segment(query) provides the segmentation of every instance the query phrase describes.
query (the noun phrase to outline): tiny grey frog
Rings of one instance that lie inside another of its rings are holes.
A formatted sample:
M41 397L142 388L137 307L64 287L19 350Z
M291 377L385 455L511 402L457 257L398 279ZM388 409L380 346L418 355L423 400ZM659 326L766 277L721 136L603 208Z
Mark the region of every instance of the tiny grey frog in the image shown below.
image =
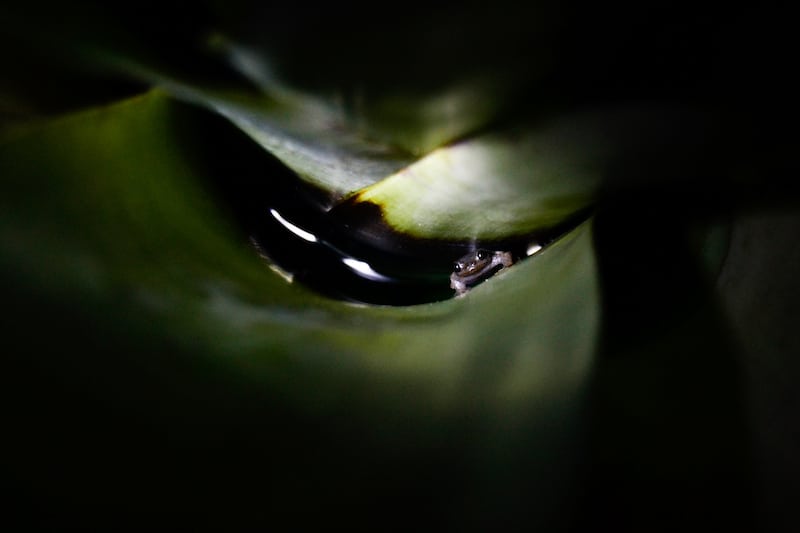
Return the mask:
M456 296L462 296L478 283L490 277L499 271L512 265L514 261L511 252L495 251L490 251L483 249L478 249L464 256L454 263L454 270L450 278L450 285L456 292Z

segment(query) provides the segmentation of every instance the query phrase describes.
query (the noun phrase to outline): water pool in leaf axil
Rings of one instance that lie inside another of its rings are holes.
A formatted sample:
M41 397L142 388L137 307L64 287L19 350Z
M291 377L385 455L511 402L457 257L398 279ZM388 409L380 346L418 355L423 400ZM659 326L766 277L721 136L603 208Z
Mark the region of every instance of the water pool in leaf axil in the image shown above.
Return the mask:
M452 241L425 239L409 236L395 231L384 222L379 205L346 201L335 203L331 208L325 195L287 176L287 180L274 181L263 201L253 203L248 230L251 244L269 267L283 275L289 282L300 283L330 297L348 301L381 305L410 305L445 300L465 291L451 288L451 276L458 260L473 254L510 257L506 265L492 264L484 276L477 276L466 283L466 290L485 280L498 269L525 259L539 251L587 218L588 211L580 212L557 227L538 232L490 241Z
M367 304L402 306L447 300L457 295L450 282L455 262L472 252L483 250L490 254L497 252L510 254L513 263L525 260L586 220L593 211L591 207L579 211L559 224L542 230L492 240L420 238L396 231L385 222L379 205L350 196L343 199L303 181L291 170L248 138L215 117L205 117L209 124L203 123L203 131L215 131L211 145L200 154L214 178L214 188L223 202L223 206L237 223L244 237L265 262L265 271L271 269L280 273L288 282L301 284L331 298Z

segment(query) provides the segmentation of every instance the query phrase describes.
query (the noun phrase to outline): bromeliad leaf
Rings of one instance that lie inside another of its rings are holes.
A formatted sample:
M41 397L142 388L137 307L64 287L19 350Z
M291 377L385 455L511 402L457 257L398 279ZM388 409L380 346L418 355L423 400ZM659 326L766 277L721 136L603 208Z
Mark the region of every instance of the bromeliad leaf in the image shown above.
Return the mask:
M216 46L227 53L227 60L258 87L260 92L238 89L223 91L178 79L121 56L115 59L118 69L156 85L178 99L203 106L228 119L307 182L329 193L331 207L341 200L379 205L385 222L395 231L416 237L446 240L500 239L551 229L593 204L601 187L615 180L613 174L626 167L632 158L662 154L669 149L661 146L665 132L674 132L676 111L642 106L584 111L533 122L526 118L503 130L473 137L465 136L491 119L498 109L477 105L489 88L467 83L435 98L429 94L418 99L419 114L404 125L392 118L392 109L410 109L412 100L392 104L390 99L375 99L371 111L355 109L346 100L319 96L289 87L275 76L264 56L220 39ZM464 122L442 112L467 106L479 111L463 113L473 118ZM459 136L465 140L440 147ZM398 135L390 133L394 124Z
M290 86L282 81L275 72L267 53L262 49L254 49L231 41L217 34L212 40L212 45L224 53L230 65L256 85L265 94L291 102L298 108L304 106L320 116L331 115L331 108L336 109L336 121L347 125L364 139L377 139L389 146L395 146L410 154L422 155L482 128L495 119L509 101L519 80L512 76L465 75L447 82L433 90L419 90L413 94L385 89L371 92L364 87L357 87L347 93L339 89L332 97L326 99Z
M539 125L483 135L439 149L390 177L360 191L351 199L356 203L372 203L380 206L385 221L395 230L423 238L446 239L499 239L554 227L592 204L599 189L610 177L611 172L622 167L627 154L642 152L631 149L636 145L656 140L661 129L658 111L643 109L620 109L571 115Z
M520 413L509 405L524 405L534 396L546 419L547 402L570 403L584 386L594 353L599 313L597 278L591 241L591 223L584 224L539 254L478 287L461 299L404 308L359 306L324 298L273 273L236 237L214 198L198 184L207 170L183 155L180 123L187 111L157 91L112 107L79 114L0 144L0 168L6 181L0 202L6 215L0 221L0 260L15 282L70 301L106 302L86 308L87 320L151 324L149 332L191 352L198 344L209 358L262 379L303 403L308 392L300 380L286 379L287 374L312 375L316 389L335 391L349 382L365 393L365 404L395 404L399 391L415 391L400 402L407 411L434 405L452 414L471 407L476 399L511 420Z
M128 58L114 58L118 69L155 85L178 99L205 107L226 118L295 172L303 180L329 193L335 199L376 182L413 162L411 155L386 144L365 138L353 126L343 109L321 99L288 91L277 90L268 95L239 89L226 91L209 89L195 85L136 63Z

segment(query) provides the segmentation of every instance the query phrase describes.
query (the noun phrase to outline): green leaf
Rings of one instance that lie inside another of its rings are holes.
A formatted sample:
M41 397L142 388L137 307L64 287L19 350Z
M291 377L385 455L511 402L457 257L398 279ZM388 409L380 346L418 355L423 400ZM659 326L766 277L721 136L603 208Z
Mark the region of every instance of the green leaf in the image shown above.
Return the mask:
M129 58L110 54L100 60L115 69L161 88L177 99L205 107L226 118L296 173L303 180L329 193L336 198L374 183L409 164L413 159L411 155L388 144L365 137L348 116L343 108L320 98L274 87L270 94L258 94L240 87L232 90L214 90L195 85L137 63Z
M198 397L233 394L238 389L268 390L318 424L335 408L338 425L354 428L355 436L376 433L392 440L394 420L412 420L405 446L415 454L456 431L474 435L471 445L481 450L485 425L497 426L491 436L510 444L481 451L478 465L509 461L532 452L523 442L534 432L541 450L561 449L580 425L579 404L591 369L598 327L598 291L589 222L537 255L484 283L462 298L407 308L370 307L329 300L288 282L270 270L235 230L205 186L204 169L186 148L187 118L195 114L156 91L120 104L67 117L36 130L5 139L0 146L0 173L3 177L0 259L5 282L17 292L35 294L39 319L69 324L69 331L84 331L83 353L72 357L60 381L78 380L97 366L132 364L101 348L110 330L115 346L131 346L136 367L156 365L157 375L140 377L136 387L156 395L152 401L203 418L217 416L202 405L186 405L173 398L174 390L193 390ZM47 326L21 312L10 338L24 338ZM238 415L238 424L265 432L273 421L260 410ZM106 387L128 390L116 372L83 387L87 394L103 394ZM497 477L489 470L470 491L506 490L506 474ZM220 394L197 369L214 368L214 373L231 377ZM46 367L65 364L58 351L40 350L37 357ZM544 494L553 495L547 475L532 484ZM82 310L79 314L58 315L63 301ZM99 474L91 460L81 476L92 481ZM131 400L113 394L100 404L114 406ZM248 452L252 461L276 452L266 449ZM161 347L154 352L138 351L144 341ZM37 380L40 370L26 370L21 379ZM558 460L568 466L576 457L562 452ZM153 381L174 383L164 393ZM543 452L541 459L551 467L552 455ZM183 360L195 370L178 372ZM16 467L27 469L25 454ZM85 408L84 417L96 411L94 406ZM562 422L552 426L554 411ZM512 474L514 482L531 483Z
M315 350L337 354L344 366L437 385L428 392L454 408L467 397L484 396L490 403L543 394L574 394L589 367L597 324L597 292L588 223L541 254L482 285L462 299L404 309L356 306L319 297L271 272L245 244L201 185L202 171L177 149L174 105L158 91L109 108L84 113L4 143L0 149L5 186L2 234L4 262L39 283L98 293L101 297L113 290L129 290L144 302L159 301L137 312L167 314L161 318L185 322L181 315L193 317L183 334L213 338L221 353L239 350L244 338L248 346L236 359L268 365L277 352L305 360ZM497 365L485 376L465 376L466 369L478 363ZM320 344L306 342L310 333Z
M395 230L416 237L447 240L501 239L554 228L593 204L600 189L628 177L619 171L635 168L644 154L665 159L676 150L675 133L686 111L645 105L588 110L536 122L527 121L497 133L482 134L437 149L416 161L411 153L398 151L387 144L370 140L359 127L358 117L329 101L285 87L266 73L251 74L268 94L254 95L244 91L222 92L200 88L122 59L118 68L153 83L180 100L204 106L226 118L298 174L301 179L331 193L332 205L343 198L380 205L384 220ZM428 135L439 136L434 125L413 132L420 141Z
M502 132L485 134L439 149L399 172L357 193L354 202L370 202L380 206L385 221L394 229L417 237L440 239L500 239L554 227L593 204L600 189L608 182L616 179L615 173L644 146L653 150L663 126L663 111L641 107L630 107L563 115L549 121Z
M394 146L410 154L422 155L483 128L501 114L515 91L517 78L508 74L491 76L484 72L461 75L455 79L440 81L434 89L411 91L401 84L402 90L368 90L367 86L358 86L348 91L340 89L314 96L311 92L298 89L281 80L266 50L243 45L216 34L211 41L212 46L225 54L226 60L231 66L256 85L264 94L316 107L320 115L330 114L332 109L338 109L338 122L346 121L350 129L357 132L364 139L379 140L388 146Z

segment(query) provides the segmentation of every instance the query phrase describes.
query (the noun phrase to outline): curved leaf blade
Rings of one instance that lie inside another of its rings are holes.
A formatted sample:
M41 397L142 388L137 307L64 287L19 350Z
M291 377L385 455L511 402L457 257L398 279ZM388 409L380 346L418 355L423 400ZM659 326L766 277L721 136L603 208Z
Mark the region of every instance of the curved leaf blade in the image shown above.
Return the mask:
M354 197L356 202L370 202L380 206L385 220L394 229L417 237L439 239L499 239L554 227L576 213L592 205L598 192L627 153L639 143L652 141L654 130L662 131L658 112L646 109L618 109L609 111L585 113L562 117L536 127L483 135L439 149L390 177L358 192Z
M440 398L449 409L458 411L468 398L483 397L503 412L508 401L526 403L532 396L574 394L589 371L598 325L598 297L589 223L585 224L541 253L474 289L465 298L406 308L357 306L320 297L273 274L232 232L228 222L197 182L198 170L173 147L172 102L156 92L111 108L81 114L0 145L0 157L8 191L3 196L2 257L24 280L52 291L108 297L119 289L138 295L131 312L156 317L177 338L205 339L218 356L247 368L289 361L305 366L315 360L322 376L332 360L369 383L378 375L423 387L422 402ZM495 366L491 372L471 374L470 368Z

